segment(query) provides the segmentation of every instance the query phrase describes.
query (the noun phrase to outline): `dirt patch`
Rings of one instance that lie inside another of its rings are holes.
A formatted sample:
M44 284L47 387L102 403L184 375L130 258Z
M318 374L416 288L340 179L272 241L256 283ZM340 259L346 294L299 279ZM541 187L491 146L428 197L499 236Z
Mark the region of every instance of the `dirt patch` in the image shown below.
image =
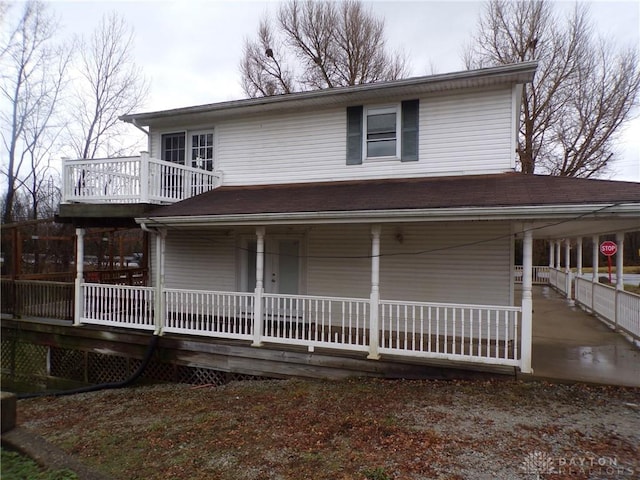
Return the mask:
M554 471L548 478L577 480L591 478L640 478L640 389L555 385L543 383L404 381L361 380L324 382L290 380L237 382L218 388L196 388L186 385L163 385L91 393L67 397L19 401L18 422L90 465L118 479L376 479L506 479L531 478Z

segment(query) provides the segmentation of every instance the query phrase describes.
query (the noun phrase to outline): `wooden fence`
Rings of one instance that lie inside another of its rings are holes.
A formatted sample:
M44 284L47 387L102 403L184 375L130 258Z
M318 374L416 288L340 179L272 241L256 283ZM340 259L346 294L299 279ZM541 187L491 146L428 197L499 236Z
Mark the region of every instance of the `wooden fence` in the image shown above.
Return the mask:
M74 320L74 286L75 272L62 272L58 273L35 274L23 275L16 279L4 278L0 279L0 312L18 317L29 316L65 320ZM147 270L143 268L130 269L85 272L85 279L97 283L104 284L142 287L146 285L147 279Z

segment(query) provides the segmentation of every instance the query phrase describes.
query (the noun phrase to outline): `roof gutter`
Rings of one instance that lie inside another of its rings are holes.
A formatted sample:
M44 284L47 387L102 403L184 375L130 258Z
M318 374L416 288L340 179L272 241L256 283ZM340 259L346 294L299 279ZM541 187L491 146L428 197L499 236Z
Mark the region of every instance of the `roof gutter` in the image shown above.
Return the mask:
M190 227L217 226L246 226L339 223L372 223L447 221L514 220L548 220L574 218L578 219L599 218L604 215L640 219L640 205L636 203L611 203L605 204L552 205L544 206L438 208L403 210L378 210L319 212L300 212L245 214L188 216L147 217L135 219L137 223L164 226L186 226Z
M504 78L506 82L521 83L532 82L537 66L537 61L526 62L486 68L396 80L333 88L254 98L235 100L159 111L121 115L119 119L132 124L137 120L147 125L155 120L178 115L188 115L247 109L269 106L284 105L294 102L309 101L320 98L338 97L377 92L381 94L404 88L425 85L436 87L451 84L459 87L466 85L468 81L492 78Z

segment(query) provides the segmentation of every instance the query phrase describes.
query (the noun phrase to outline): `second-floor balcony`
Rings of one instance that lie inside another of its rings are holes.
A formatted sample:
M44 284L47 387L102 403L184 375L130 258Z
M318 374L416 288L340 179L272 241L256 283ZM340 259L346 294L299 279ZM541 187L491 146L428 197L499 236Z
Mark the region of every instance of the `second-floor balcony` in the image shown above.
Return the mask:
M177 202L214 189L222 184L222 173L173 163L149 157L145 151L140 156L102 159L63 160L63 186L62 203L119 204L127 203L136 204L168 204Z

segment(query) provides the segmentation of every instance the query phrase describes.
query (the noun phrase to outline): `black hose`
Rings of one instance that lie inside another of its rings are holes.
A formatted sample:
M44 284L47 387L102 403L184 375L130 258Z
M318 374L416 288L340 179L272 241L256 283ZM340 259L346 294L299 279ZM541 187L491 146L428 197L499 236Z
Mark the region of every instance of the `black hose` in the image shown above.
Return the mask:
M146 368L152 357L157 347L160 337L154 334L151 339L141 363L137 370L128 378L122 381L118 382L105 383L63 391L41 392L21 394L16 394L17 400L28 399L50 396L56 397L84 393L93 392L108 389L124 388L130 385L140 377Z

